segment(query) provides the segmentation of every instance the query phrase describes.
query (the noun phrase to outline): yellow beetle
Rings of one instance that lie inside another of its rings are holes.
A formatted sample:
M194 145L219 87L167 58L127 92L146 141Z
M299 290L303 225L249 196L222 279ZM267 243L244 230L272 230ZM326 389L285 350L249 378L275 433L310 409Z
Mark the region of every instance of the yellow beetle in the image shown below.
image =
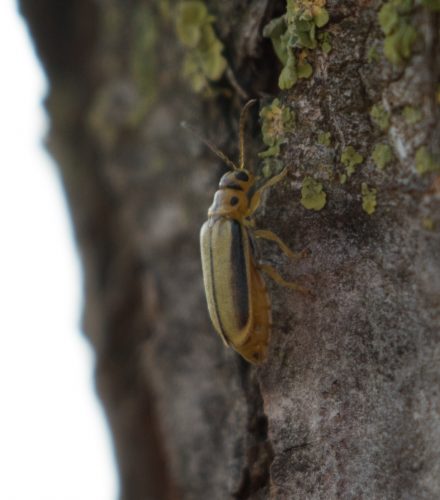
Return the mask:
M202 139L231 169L221 179L212 204L208 211L208 219L202 227L200 235L202 264L205 290L209 313L214 327L227 346L231 346L248 361L255 364L260 364L266 359L271 327L271 306L265 283L260 271L264 271L278 283L303 292L309 291L295 283L286 282L272 267L256 262L254 238L262 238L276 242L287 255L293 258L301 258L305 252L295 254L271 231L254 229L254 222L252 216L260 203L262 191L280 181L286 175L286 170L275 176L257 190L252 189L257 179L244 166L244 123L247 110L256 101L252 100L245 105L240 116L240 159L238 167L213 145L206 140Z

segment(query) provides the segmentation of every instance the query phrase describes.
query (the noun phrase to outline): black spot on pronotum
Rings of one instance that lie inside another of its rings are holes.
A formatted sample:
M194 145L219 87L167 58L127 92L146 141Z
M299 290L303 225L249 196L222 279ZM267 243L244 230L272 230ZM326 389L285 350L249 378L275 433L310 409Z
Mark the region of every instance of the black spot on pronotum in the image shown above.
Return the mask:
M234 196L232 197L231 197L230 201L230 205L233 206L237 205L239 201L238 197Z
M249 177L247 173L243 171L242 171L235 173L235 178L241 181L248 181L249 179Z

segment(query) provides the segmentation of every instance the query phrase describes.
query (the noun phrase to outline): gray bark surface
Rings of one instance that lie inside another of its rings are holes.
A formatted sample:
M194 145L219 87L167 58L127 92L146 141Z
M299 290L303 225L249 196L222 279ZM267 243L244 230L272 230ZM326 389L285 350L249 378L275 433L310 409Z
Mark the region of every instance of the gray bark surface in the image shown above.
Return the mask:
M207 7L216 17L215 27L236 80L249 96L271 101L276 95L296 112L297 122L280 157L289 170L285 180L270 190L257 216L257 226L274 230L293 249L309 248L311 255L297 264L289 261L271 244L261 244L262 255L288 279L294 279L314 290L314 299L267 282L271 297L274 323L267 363L256 369L221 344L208 319L202 282L198 235L224 166L196 138L179 127L182 120L191 122L232 158L236 154L237 120L243 101L231 79L224 78L215 86L219 94L207 100L192 92L181 77L182 47L174 34L174 3L167 14L165 1L20 0L21 9L28 22L51 86L46 103L51 122L48 146L59 166L70 205L84 270L85 286L84 330L96 352L96 382L114 438L123 499L440 499L440 201L438 173L418 174L415 168L415 152L424 145L435 154L440 154L439 105L435 98L440 76L439 14L417 4L411 18L419 33L410 60L398 69L382 56L383 35L376 18L383 1L327 1L332 50L328 55L317 51L311 57L314 74L283 93L277 86L280 65L268 41L261 37L262 26L285 10L284 2L211 0ZM321 179L328 197L321 211L306 210L300 202L301 181L307 175ZM341 173L340 153L351 144L365 159L345 184L322 174L324 164ZM262 146L256 109L248 126L250 167L258 169L257 152ZM383 172L375 168L370 155L378 142L389 142L396 158ZM370 107L380 102L390 114L391 127L383 133L371 121ZM371 216L362 210L361 182L377 188L377 209ZM423 112L420 122L408 126L400 114L407 104ZM330 148L316 143L319 130L331 132ZM380 58L368 63L368 50L377 46Z

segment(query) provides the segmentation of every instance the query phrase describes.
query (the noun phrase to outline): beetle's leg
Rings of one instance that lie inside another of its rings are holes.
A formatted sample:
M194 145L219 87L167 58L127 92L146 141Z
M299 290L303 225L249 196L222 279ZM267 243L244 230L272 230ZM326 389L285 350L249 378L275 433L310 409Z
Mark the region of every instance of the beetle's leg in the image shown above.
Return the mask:
M307 295L312 295L312 292L308 289L297 283L285 281L271 265L259 263L257 266L260 270L264 272L278 284L292 289L300 292Z
M262 192L269 187L273 186L279 182L285 177L287 173L287 169L284 169L281 173L273 177L256 191L251 198L247 215L248 216L252 215L256 211L260 204Z
M252 218L243 218L241 221L241 222L244 226L248 228L254 232L255 226L255 220Z
M275 242L285 254L289 257L293 259L299 259L303 258L309 254L308 250L304 249L303 251L299 252L294 252L274 233L271 231L258 229L260 230L255 230L251 233L257 238L260 238Z

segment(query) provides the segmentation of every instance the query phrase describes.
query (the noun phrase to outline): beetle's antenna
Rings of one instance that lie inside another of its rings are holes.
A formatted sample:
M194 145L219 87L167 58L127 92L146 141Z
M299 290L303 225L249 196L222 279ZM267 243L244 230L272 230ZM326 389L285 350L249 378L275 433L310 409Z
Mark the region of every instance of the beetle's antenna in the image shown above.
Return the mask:
M192 133L203 143L215 154L221 159L233 170L237 170L238 168L232 160L231 160L212 143L204 137L202 136L200 132L186 122L181 122L181 126Z
M245 127L245 121L247 114L248 110L251 106L257 102L257 99L252 99L246 103L242 109L240 116L239 125L239 169L244 169L245 159L244 131Z

